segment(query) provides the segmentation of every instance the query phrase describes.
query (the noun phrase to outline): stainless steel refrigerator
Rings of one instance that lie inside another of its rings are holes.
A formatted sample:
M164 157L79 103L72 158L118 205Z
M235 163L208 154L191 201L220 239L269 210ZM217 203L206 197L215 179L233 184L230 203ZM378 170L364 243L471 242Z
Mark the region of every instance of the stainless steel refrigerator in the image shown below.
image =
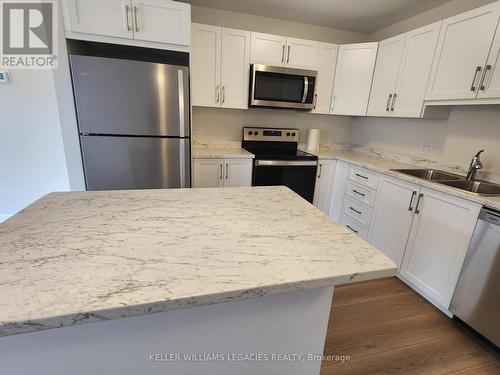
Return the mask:
M71 55L70 59L81 146L87 190L163 188L175 188L190 187L190 165L189 74L188 67L140 61L80 55Z

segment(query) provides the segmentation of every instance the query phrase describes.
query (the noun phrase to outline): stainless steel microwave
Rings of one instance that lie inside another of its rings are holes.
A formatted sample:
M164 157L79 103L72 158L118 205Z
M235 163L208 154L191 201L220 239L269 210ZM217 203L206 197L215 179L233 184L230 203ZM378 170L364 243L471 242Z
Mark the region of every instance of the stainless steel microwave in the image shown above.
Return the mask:
M316 71L264 65L258 64L251 64L249 107L263 107L288 108L302 110L309 110L314 108L315 104L315 90L317 73Z

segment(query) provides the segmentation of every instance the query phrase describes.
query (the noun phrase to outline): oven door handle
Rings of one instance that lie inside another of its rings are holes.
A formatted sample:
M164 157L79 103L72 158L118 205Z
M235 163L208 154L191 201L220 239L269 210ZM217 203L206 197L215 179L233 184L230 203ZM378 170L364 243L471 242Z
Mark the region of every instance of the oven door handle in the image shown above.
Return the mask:
M254 164L256 167L261 166L317 166L317 161L298 161L276 160L255 160Z
M305 102L307 98L309 87L309 81L308 76L304 76L304 90L301 103L305 103Z

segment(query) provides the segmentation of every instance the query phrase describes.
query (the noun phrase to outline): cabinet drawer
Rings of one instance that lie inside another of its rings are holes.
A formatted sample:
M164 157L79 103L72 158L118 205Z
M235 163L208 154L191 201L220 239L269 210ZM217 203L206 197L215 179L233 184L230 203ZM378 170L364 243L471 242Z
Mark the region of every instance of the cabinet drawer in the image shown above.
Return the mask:
M359 167L351 166L349 174L349 179L362 185L368 187L372 189L377 189L378 184L379 180L379 176L378 174Z
M371 208L363 204L356 201L349 197L346 197L344 202L343 213L358 221L362 224L367 227L370 225L370 221L372 212Z
M341 218L341 224L345 226L364 240L367 241L368 237L368 228L353 220L348 216L344 214L343 214Z
M346 194L351 198L357 201L372 207L374 206L376 195L376 191L358 184L351 181L348 181L346 189Z

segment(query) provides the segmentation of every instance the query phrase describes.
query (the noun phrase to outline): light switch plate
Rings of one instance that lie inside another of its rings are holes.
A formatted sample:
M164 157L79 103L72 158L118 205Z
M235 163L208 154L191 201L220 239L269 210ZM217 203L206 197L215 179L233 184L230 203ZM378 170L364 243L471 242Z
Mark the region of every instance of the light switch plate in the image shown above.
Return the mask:
M12 82L10 72L6 70L0 70L0 84L9 84Z

